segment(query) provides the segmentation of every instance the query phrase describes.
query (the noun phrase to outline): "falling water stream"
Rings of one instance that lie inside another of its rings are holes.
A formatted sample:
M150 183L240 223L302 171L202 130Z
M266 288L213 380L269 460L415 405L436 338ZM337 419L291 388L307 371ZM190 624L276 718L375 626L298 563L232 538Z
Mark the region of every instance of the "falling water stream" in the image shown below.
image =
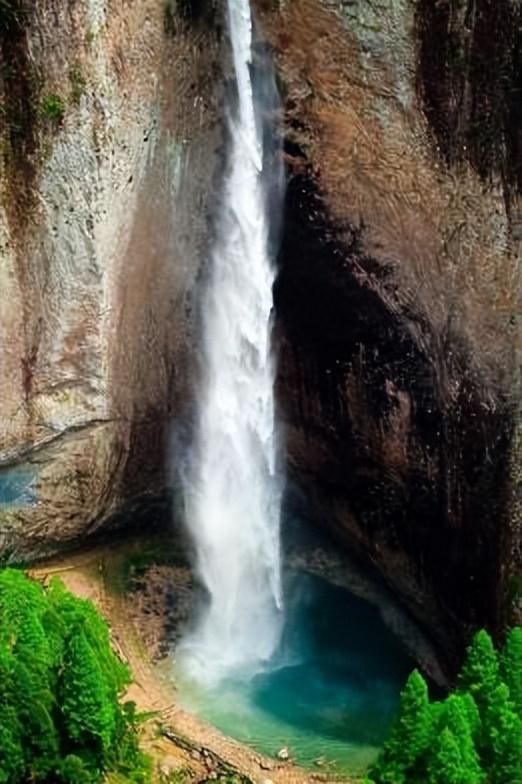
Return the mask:
M265 133L264 125L273 114L276 93L271 68L253 67L253 31L249 0L228 0L228 22L235 76L235 90L228 107L228 159L203 306L203 370L193 464L187 486L187 517L196 549L198 574L208 593L208 603L182 645L181 655L192 674L201 680L218 681L230 672L253 674L271 657L279 642L282 625L279 528L280 524L281 486L274 407L274 365L271 347L272 286L274 275L269 214L280 204L280 157L266 149L265 139L273 139L274 133Z
M191 465L186 484L186 515L196 555L196 569L207 599L176 650L174 668L180 704L205 717L221 730L271 755L285 745L300 763L311 765L321 755L342 770L360 769L374 757L388 727L409 665L373 607L310 578L284 576L285 612L283 613L280 534L282 484L274 406L274 362L271 346L271 325L274 246L282 208L282 160L272 124L277 113L278 97L269 60L254 43L249 0L228 0L228 23L235 76L227 108L228 130L227 160L202 306L202 362L197 423Z

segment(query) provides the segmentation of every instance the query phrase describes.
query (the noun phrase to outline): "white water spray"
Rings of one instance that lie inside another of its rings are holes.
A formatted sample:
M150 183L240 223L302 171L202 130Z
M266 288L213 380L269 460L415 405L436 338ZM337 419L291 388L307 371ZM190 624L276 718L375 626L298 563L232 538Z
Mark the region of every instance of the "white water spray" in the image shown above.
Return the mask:
M282 622L280 571L280 517L281 489L274 410L274 366L271 349L271 318L274 271L271 256L269 209L275 213L276 223L281 203L281 177L274 177L277 156L266 155L262 115L270 120L275 106L272 70L261 68L254 80L252 62L252 24L249 0L228 0L228 19L237 90L237 106L230 113L228 163L203 310L203 376L193 465L187 488L187 519L196 548L198 575L208 590L209 601L195 628L182 643L181 654L192 675L212 683L228 675L247 675L259 669L271 656L279 642Z

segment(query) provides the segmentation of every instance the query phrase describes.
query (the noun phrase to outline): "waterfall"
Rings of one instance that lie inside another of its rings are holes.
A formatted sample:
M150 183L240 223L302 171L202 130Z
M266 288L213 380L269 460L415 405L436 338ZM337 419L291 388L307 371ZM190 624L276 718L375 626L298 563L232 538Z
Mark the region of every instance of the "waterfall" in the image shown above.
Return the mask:
M228 675L252 674L270 658L280 639L282 621L280 563L280 530L281 479L278 461L278 443L274 412L274 364L271 347L271 326L273 267L273 228L280 218L283 179L281 157L274 148L273 120L278 100L272 70L260 55L252 64L253 31L249 0L228 0L228 22L235 76L235 94L229 103L227 164L202 311L203 329L203 368L192 466L186 489L186 513L190 532L195 545L198 575L208 592L208 601L195 626L182 643L180 655L196 678L214 682Z

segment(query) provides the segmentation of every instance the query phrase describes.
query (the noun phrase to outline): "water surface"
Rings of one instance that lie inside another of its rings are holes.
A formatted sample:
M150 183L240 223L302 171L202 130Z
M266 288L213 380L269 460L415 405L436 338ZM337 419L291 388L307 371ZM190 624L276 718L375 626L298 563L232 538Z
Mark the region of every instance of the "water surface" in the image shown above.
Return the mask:
M273 660L272 666L249 681L226 680L216 688L205 689L177 673L181 705L201 716L224 733L268 755L275 756L281 748L287 746L294 761L306 766L332 766L340 772L358 772L375 758L388 730L398 703L399 692L414 665L382 621L378 610L367 602L312 576L294 576L286 587L286 623L282 643Z

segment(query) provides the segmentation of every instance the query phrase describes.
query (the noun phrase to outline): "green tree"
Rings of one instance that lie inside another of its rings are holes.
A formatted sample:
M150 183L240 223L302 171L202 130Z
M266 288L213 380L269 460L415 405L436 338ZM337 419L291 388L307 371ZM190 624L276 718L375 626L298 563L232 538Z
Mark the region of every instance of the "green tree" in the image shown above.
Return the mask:
M428 763L427 780L428 784L471 784L472 780L466 777L468 776L462 757L459 741L451 729L445 727L438 738L434 739L434 747Z
M508 634L500 657L502 681L508 686L511 700L519 717L522 718L522 627L514 627Z
M490 636L484 630L477 633L468 649L467 656L458 679L458 691L450 695L442 702L429 702L426 686L418 673L412 674L402 695L398 715L378 760L369 773L375 784L485 784L522 784L522 719L520 715L522 695L522 629L516 628L509 633L499 659Z
M481 720L479 710L474 698L469 692L459 692L459 696L466 714L468 726L470 730L471 736L475 742L480 741L481 731Z
M3 707L0 711L0 784L15 784L22 781L25 768L25 762L21 739L22 736L21 729L16 713L13 708L8 705L4 705L0 697L0 705Z
M443 753L448 753L450 757L453 741L458 745L460 780L468 784L479 784L484 780L484 776L472 734L478 730L477 720L478 712L469 695L452 694L442 703L437 722L433 727L432 741L440 739L444 730L449 730L451 734L451 740L447 735ZM428 764L428 771L433 778L436 765L433 761L433 755L437 755L440 750L436 743L430 747L435 750L430 752L430 760Z
M150 761L139 749L135 712L120 703L121 694L129 681L129 670L112 651L107 626L90 602L77 599L56 579L48 590L16 569L0 570L0 784L97 784L108 770L118 773L122 781L145 784L150 778Z
M398 784L409 780L407 776L410 772L414 776L416 771L420 766L422 758L428 747L431 728L431 719L427 685L423 676L415 669L411 674L402 692L398 714L378 761L370 772L370 776L383 783Z
M14 680L14 693L11 701L22 727L22 744L26 765L31 771L34 779L46 781L56 769L60 746L59 733L52 716L55 706L55 700L48 684L44 683L41 674L32 670L29 664L14 656L13 672Z
M63 583L56 578L51 581L48 591L48 597L52 606L64 623L66 628L78 627L82 629L102 668L107 685L111 692L111 697L115 699L123 691L130 681L129 668L112 652L109 633L107 625L91 602L74 596L66 590ZM62 635L68 636L62 630Z
M95 780L82 759L76 755L70 754L65 757L60 766L60 775L64 782L68 784L90 784Z
M112 744L116 728L116 715L115 704L111 697L111 691L99 661L82 628L75 627L66 647L62 680L59 689L62 711L68 735L74 741L90 750L100 751L100 759L104 760Z
M510 700L508 686L501 684L489 695L483 723L484 750L483 755L485 766L488 771L491 784L515 784L522 781L522 722L516 713L514 705Z
M499 665L497 653L490 636L485 630L480 630L474 637L467 651L467 656L458 679L460 690L471 694L475 701L481 714L487 703L488 697L500 683Z

